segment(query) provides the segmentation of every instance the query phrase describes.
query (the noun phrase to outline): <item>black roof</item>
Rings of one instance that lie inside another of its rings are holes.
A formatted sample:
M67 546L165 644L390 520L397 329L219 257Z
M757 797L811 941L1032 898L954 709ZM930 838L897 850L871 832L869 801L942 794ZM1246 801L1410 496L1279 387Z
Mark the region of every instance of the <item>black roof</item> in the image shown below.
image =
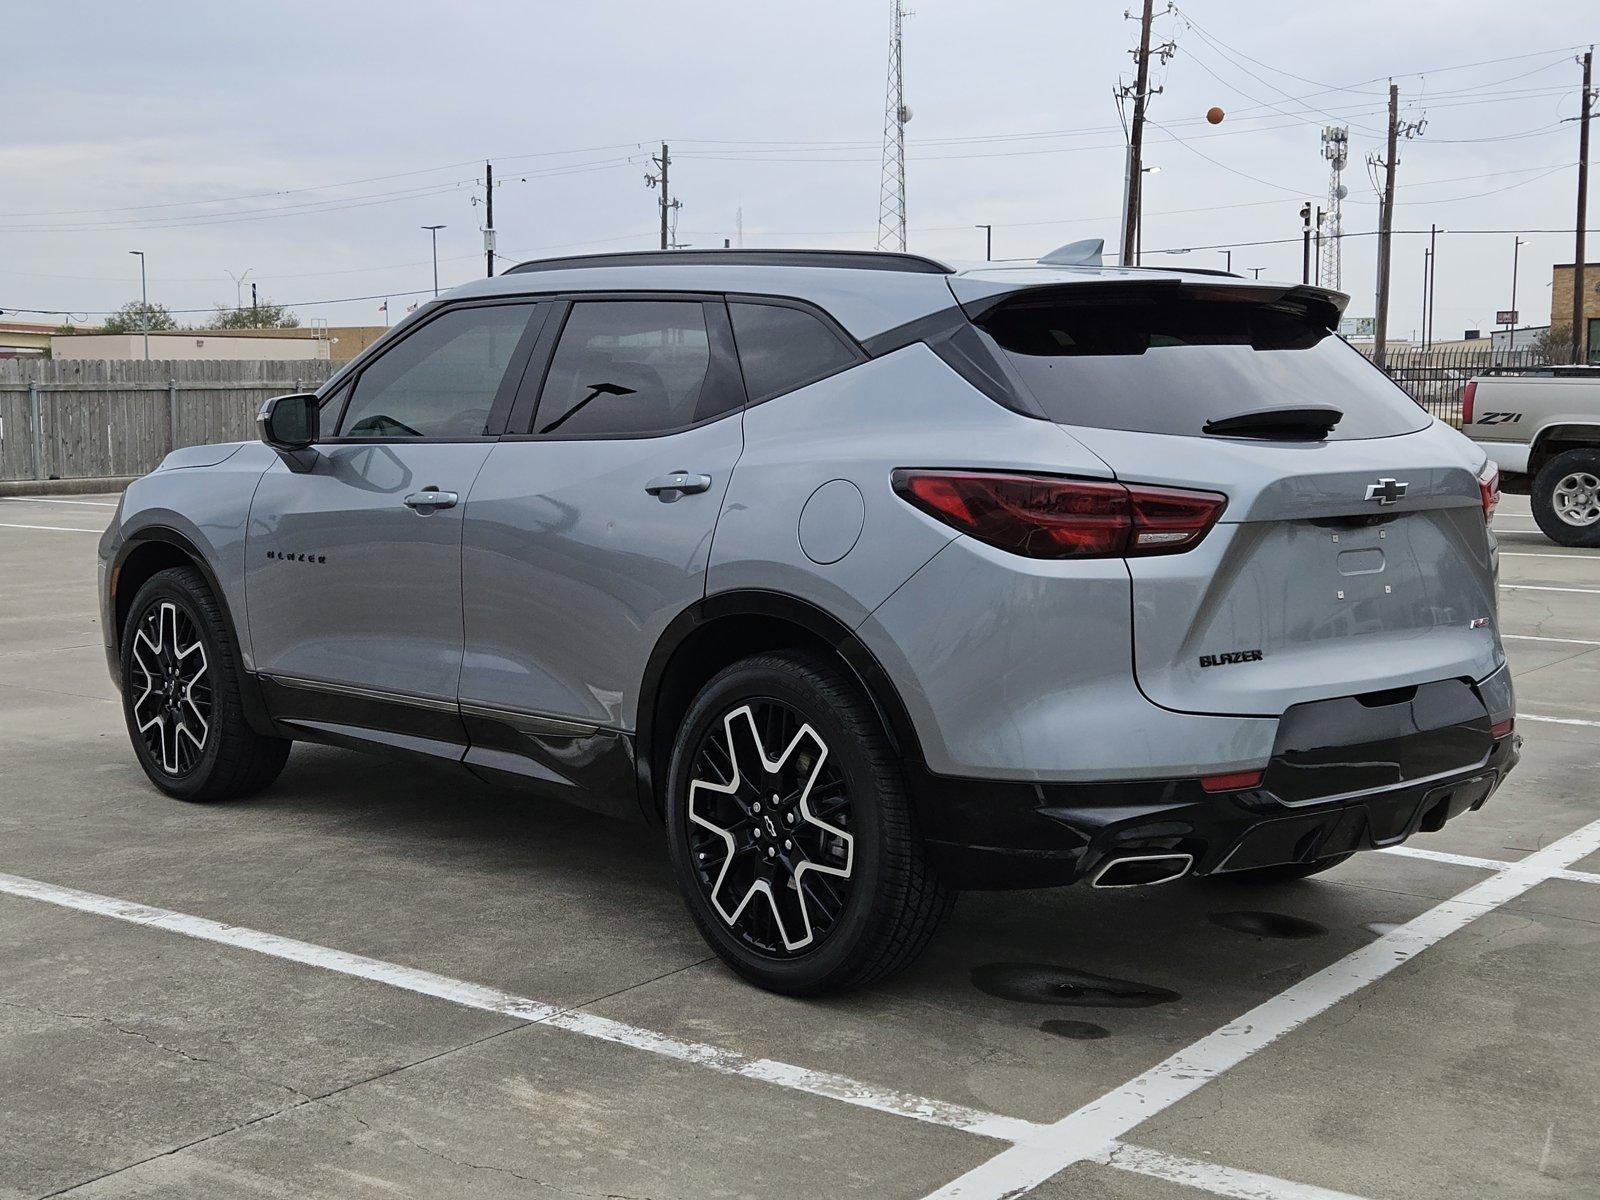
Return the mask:
M609 252L533 260L508 268L503 274L604 267L626 267L672 265L743 265L833 268L947 275L954 273L950 267L933 259L901 252L806 249L706 249Z

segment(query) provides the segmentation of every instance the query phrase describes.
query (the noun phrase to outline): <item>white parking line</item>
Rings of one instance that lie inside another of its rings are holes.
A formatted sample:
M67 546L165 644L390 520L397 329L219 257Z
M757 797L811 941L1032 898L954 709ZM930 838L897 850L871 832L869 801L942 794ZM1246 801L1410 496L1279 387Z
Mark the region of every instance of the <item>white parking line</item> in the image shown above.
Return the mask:
M49 526L0 522L0 527L29 530L37 530L59 532L79 532L101 534L105 530L86 528Z
M1534 552L1518 552L1500 551L1500 557L1528 557L1575 560L1600 564L1600 558L1592 555L1576 553Z
M932 1193L939 1200L1011 1197L1032 1189L1069 1166L1108 1155L1128 1132L1184 1099L1209 1082L1481 916L1498 908L1600 848L1599 820L1514 863L1297 984L1126 1083Z
M1600 589L1592 588L1549 586L1542 585L1508 584L1503 583L1499 585L1502 590L1560 592L1594 594L1600 594Z
M1118 1142L1106 1151L1091 1157L1088 1161L1241 1200L1360 1200L1351 1194L1293 1182L1200 1160L1179 1157L1154 1150Z
M479 1010L486 1011L649 1052L700 1067L866 1108L1015 1144L1045 1134L1050 1126L878 1087L845 1077L770 1059L756 1059L726 1048L693 1042L469 982L239 926L1 873L0 892L245 950L391 986ZM1100 1161L1123 1171L1171 1180L1238 1200L1360 1200L1335 1192L1120 1143L1108 1144Z
M1524 720L1538 722L1577 726L1595 727L1600 728L1600 721L1578 718L1568 718L1538 715L1518 712L1516 718L1519 722Z
M7 502L16 502L37 503L116 508L116 502L108 502L66 499L54 497L0 497L0 501Z
M1518 640L1555 643L1600 646L1600 640L1592 640L1531 635L1516 635L1501 633L1502 640Z
M245 950L383 984L461 1005L632 1047L727 1074L739 1075L866 1108L1012 1142L1042 1129L1035 1123L872 1086L849 1078L768 1059L758 1059L724 1048L681 1040L668 1035L437 974L240 926L0 873L0 892Z
M1503 870L1513 864L1505 861L1424 849L1410 846L1385 847L1381 852L1401 856L1492 871ZM1596 873L1571 869L1563 869L1553 873L1551 878L1590 884L1600 884L1600 873Z

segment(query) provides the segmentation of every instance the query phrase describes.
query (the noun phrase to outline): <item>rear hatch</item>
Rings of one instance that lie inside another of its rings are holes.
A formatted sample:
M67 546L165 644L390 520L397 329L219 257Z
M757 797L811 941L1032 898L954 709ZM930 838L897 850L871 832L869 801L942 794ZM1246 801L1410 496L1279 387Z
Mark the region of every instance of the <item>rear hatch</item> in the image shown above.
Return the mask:
M1304 701L1379 692L1445 678L1482 679L1498 667L1494 579L1483 497L1470 448L1455 432L1436 423L1368 361L1334 334L1339 297L1317 290L1161 281L1035 289L970 307L1019 395L1094 450L1125 481L1221 492L1228 497L1220 522L1199 545L1182 553L1127 558L1132 582L1135 674L1145 695L1164 707L1191 712L1273 715Z

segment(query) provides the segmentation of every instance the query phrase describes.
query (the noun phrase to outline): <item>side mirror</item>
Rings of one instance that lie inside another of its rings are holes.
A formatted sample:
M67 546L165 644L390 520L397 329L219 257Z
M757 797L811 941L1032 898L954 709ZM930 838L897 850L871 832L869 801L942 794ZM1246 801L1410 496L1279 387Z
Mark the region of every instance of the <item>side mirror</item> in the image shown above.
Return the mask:
M292 471L301 472L309 470L316 453L311 447L320 437L320 404L315 393L295 393L268 398L258 411L257 424L260 439L275 450Z

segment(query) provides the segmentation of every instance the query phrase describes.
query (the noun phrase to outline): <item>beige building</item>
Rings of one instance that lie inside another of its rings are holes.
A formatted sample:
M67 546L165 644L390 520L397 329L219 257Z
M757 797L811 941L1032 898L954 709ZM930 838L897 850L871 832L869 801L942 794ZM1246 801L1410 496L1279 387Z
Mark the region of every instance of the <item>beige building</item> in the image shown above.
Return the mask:
M293 361L331 358L330 343L326 338L265 335L265 331L251 331L242 336L232 331L224 332L195 330L152 333L148 335L150 360L246 360ZM111 360L144 358L144 333L113 334L85 334L51 335L50 340L50 357L60 360Z
M1583 322L1580 331L1582 342L1580 346L1581 360L1593 364L1600 364L1600 263L1588 262L1584 268ZM1573 289L1575 270L1574 264L1554 264L1551 291L1551 326L1558 328L1570 328L1572 317Z
M62 327L58 325L8 321L0 321L0 358L43 358L50 351L51 337Z

